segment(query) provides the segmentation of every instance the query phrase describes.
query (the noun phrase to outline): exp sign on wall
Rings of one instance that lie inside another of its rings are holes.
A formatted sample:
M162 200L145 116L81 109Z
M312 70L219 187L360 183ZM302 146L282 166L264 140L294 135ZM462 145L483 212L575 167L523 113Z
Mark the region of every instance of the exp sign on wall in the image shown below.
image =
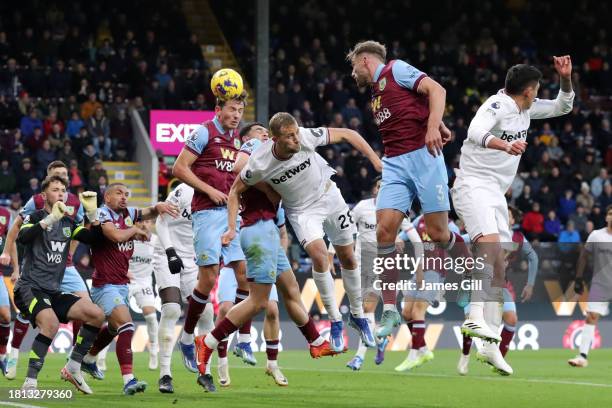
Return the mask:
M150 113L150 139L154 150L161 150L164 155L173 156L177 156L184 145L185 140L191 133L196 128L204 122L214 117L214 111L185 111L163 110L152 110Z

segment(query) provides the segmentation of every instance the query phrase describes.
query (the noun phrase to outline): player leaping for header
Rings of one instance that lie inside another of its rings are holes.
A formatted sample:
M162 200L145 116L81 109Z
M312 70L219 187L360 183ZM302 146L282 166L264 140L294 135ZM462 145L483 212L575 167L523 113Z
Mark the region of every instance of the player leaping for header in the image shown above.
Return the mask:
M516 174L521 156L527 145L526 139L531 119L541 119L559 116L571 112L574 96L571 80L572 64L569 56L553 57L555 68L560 77L560 90L555 100L543 100L536 98L542 73L535 67L523 64L515 65L508 70L504 89L487 99L477 112L468 129L468 136L461 149L460 168L456 170L457 177L452 192L456 212L464 220L466 229L472 242L476 243L477 256L485 258L484 268L472 270L472 279L481 280L483 290L473 291L470 303L470 315L462 326L462 332L471 337L479 337L489 341L480 353L498 372L509 375L513 372L494 343L501 341L498 334L502 311L500 305L503 300L502 290L505 283L505 257L503 249L513 243L509 225L508 208L504 194L510 186Z
M230 191L228 203L228 229L222 237L224 246L228 244L234 239L236 229L234 224L241 200L243 205L242 216L243 224L240 231L240 240L247 259L247 276L251 282L250 294L246 300L234 306L225 317L209 335L196 337L196 348L201 373L205 372L210 356L221 340L233 333L243 321L250 319L270 305L271 292L276 282L284 300L288 313L309 343L311 356L315 358L336 354L330 348L329 342L321 337L301 300L299 288L281 242L279 231L276 222L278 203L273 203L264 191L250 187L238 177ZM258 151L265 148L269 133L261 124L255 123L246 127L245 143L241 149L235 165L235 171L239 172L247 165L247 160ZM268 351L267 374L271 375L277 384L283 385L289 384L277 364L275 353ZM278 328L275 333L266 333L267 347L278 345ZM276 339L268 339L271 334ZM265 186L257 185L265 190Z
M460 236L448 230L448 212L450 208L448 193L448 177L442 153L443 144L450 138L450 132L442 122L445 105L445 88L416 68L401 60L386 61L386 46L375 41L367 41L356 44L346 57L353 67L352 75L359 87L370 86L372 91L371 106L384 146L382 181L376 204L377 212L377 234L378 256L394 259L397 253L395 240L402 221L411 208L414 198L418 197L422 207L428 235L432 241L444 247L454 257L466 257L466 248ZM381 291L384 303L383 313L376 335L381 338L388 336L401 321L397 306L397 292L394 288ZM396 268L390 268L381 276L384 283L397 283L400 271Z

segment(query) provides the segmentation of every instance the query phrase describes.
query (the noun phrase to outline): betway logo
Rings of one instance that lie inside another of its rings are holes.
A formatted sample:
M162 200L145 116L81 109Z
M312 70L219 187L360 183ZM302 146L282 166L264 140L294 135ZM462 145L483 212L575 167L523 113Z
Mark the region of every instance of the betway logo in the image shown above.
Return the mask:
M194 130L200 126L200 124L183 124L161 123L157 123L156 128L156 141L162 143L172 143L176 141L184 143L185 141Z
M275 184L279 184L286 181L296 175L298 174L303 170L311 166L310 157L309 159L303 162L297 166L286 171L283 175L278 178L272 178L271 181Z

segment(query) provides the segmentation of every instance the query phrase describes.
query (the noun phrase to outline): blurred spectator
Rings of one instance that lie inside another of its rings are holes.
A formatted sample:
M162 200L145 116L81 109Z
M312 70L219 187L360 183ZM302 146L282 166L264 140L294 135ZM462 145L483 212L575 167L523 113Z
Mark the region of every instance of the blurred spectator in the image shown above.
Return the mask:
M533 197L531 193L531 188L529 184L524 184L523 191L520 197L516 201L516 205L518 209L525 213L531 210L534 201Z
M21 163L21 167L17 173L16 171L17 183L15 191L20 191L27 188L29 184L30 179L36 177L36 173L33 168L30 158L24 158Z
M65 139L64 135L61 130L61 127L59 123L54 123L52 127L51 133L47 136L47 140L50 142L52 150L57 151L62 146Z
M53 127L55 125L59 126L59 133L63 133L64 129L64 125L62 121L58 119L56 110L52 110L49 115L45 120L43 124L43 132L45 136L49 136L54 131Z
M11 194L13 194L17 185L17 180L15 175L13 171L10 167L10 163L7 159L3 159L0 163L0 196L5 197Z
M565 230L560 232L558 242L561 243L580 243L580 236L579 232L575 230L574 223L568 220L567 225Z
M544 222L544 230L545 234L543 235L542 240L549 241L557 241L559 235L561 231L561 222L557 216L555 210L548 211L546 220Z
M287 111L289 101L285 89L285 84L279 83L274 91L270 92L269 101L271 112L280 112Z
M29 180L29 183L27 187L20 192L23 201L27 203L28 200L34 195L39 193L40 192L39 181L38 177L34 177Z
M612 204L612 185L610 181L606 181L604 185L603 193L599 196L597 200L597 204L603 209L607 208L607 206Z
M94 188L98 187L98 184L100 177L104 177L107 181L108 177L107 169L104 169L102 160L96 159L93 167L89 171L88 180L88 184L90 188Z
M68 171L68 175L70 182L70 187L72 191L76 192L78 188L84 186L84 179L82 174L78 167L78 163L77 160L71 160Z
M95 115L91 117L86 121L88 134L92 141L98 155L102 156L106 159L111 158L111 148L110 127L109 120L104 115L103 107L98 107L95 112Z
M595 229L598 229L603 228L606 224L605 218L605 214L603 213L602 209L599 205L595 205L592 210L589 216L589 220L593 222Z
M110 133L114 152L126 160L130 160L132 156L134 145L131 122L127 116L125 110L120 110L117 119L111 122L110 127Z
M540 191L537 195L538 202L540 203L541 207L543 213L552 210L556 211L558 203L557 200L557 196L552 192L547 184L543 184Z
M19 193L16 193L11 195L11 201L9 206L8 209L11 215L11 219L13 223L17 218L21 212L22 208L22 201L21 197Z
M97 96L95 92L89 92L87 101L82 103L80 113L80 117L85 121L86 121L95 114L98 109L102 109L104 107L97 100Z
M529 185L532 192L538 192L541 188L543 182L542 178L538 175L538 170L534 168L535 169L532 169L530 174L525 183Z
M341 113L345 122L349 122L353 118L358 118L360 122L364 119L363 118L361 111L357 106L354 98L350 98L347 103L342 109Z
M528 239L530 240L539 239L540 235L544 232L544 217L540 211L540 206L538 202L533 202L531 211L525 213L523 218L522 227L525 232Z
M43 125L42 121L38 116L38 112L36 108L30 108L28 116L23 116L21 120L20 125L21 134L26 138L27 138L33 135L36 128L42 129Z
M373 178L370 175L366 167L361 167L359 170L359 174L355 181L352 183L353 189L353 194L356 198L357 202L370 194Z
M603 187L605 182L609 182L608 172L606 168L601 168L598 176L592 179L590 187L591 189L591 193L596 199L600 196L603 191Z
M79 132L81 128L85 127L85 122L82 120L80 118L77 111L72 111L70 118L67 122L66 132L68 136L72 139L76 137Z
M63 162L68 166L72 160L77 160L77 156L76 154L72 149L72 145L70 141L66 140L65 140L63 144L62 150L60 150L57 156L57 159Z
M93 191L97 193L97 199L98 207L102 205L104 201L104 194L106 190L108 187L108 178L103 175L102 175L97 179L96 186L92 188L92 192Z
M570 215L569 221L573 223L577 231L581 233L585 231L588 219L585 212L585 207L578 205L574 214Z
M332 179L340 190L343 196L347 202L356 202L355 198L352 191L352 186L348 179L345 176L345 171L343 167L339 166L335 168L336 174L332 176Z
M41 127L35 127L33 134L25 139L25 143L30 152L36 152L42 145L46 138L43 134Z
M158 196L160 200L167 196L168 192L168 186L172 178L172 174L171 170L167 165L164 160L163 151L159 150L156 152L158 160Z
M576 212L576 201L574 198L574 191L567 189L569 190L565 190L565 194L559 201L559 216L563 222L567 221L570 215Z
M82 155L80 157L79 168L85 169L89 169L95 164L95 160L100 158L95 149L93 144L89 143L85 148Z
M559 140L557 137L553 137L551 141L550 146L547 147L546 151L551 159L551 160L555 161L559 161L563 155L564 154L563 150L559 145Z
M36 153L37 171L39 178L44 178L46 174L47 167L51 162L56 160L56 153L51 149L51 145L49 140L44 140L42 144L40 149L38 149Z
M585 182L581 183L580 193L576 197L576 203L584 208L586 212L590 212L593 207L595 203L594 197L590 194L590 190L589 185ZM579 230L581 229L576 225Z

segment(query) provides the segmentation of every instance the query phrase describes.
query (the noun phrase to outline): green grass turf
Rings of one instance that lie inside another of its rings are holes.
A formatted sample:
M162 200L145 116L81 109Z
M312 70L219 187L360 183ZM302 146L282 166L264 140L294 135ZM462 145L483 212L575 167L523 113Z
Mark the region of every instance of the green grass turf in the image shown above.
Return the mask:
M477 362L473 352L469 375L465 378L457 375L455 369L459 351L450 350L435 351L435 360L409 373L396 373L392 370L406 355L402 352L388 352L384 365L376 366L373 361L374 352L370 351L361 372L353 372L344 366L352 354L331 358L312 360L306 352L280 352L280 364L289 381L289 387L277 387L269 376L264 375L265 353L255 353L259 362L257 367L244 366L235 356L230 356L231 386L206 395L196 383L195 375L187 372L182 365L178 353L173 354L175 394L160 394L157 389L158 372L147 370L147 353L135 354L135 374L150 385L146 392L135 396L122 396L122 383L115 356L109 352L106 379L100 382L86 377L95 394L90 396L76 395L73 401L18 401L35 406L53 407L60 406L98 408L139 407L241 407L245 408L266 407L401 407L514 407L556 407L589 408L612 407L612 349L592 351L589 368L581 369L569 367L565 361L575 353L567 350L551 350L510 352L508 360L516 373L511 377L501 377L491 372L489 368ZM65 362L64 356L48 355L39 379L39 388L64 388L73 386L60 380L59 371ZM20 387L27 365L27 355L22 354L17 379L11 382L0 377L0 387Z

